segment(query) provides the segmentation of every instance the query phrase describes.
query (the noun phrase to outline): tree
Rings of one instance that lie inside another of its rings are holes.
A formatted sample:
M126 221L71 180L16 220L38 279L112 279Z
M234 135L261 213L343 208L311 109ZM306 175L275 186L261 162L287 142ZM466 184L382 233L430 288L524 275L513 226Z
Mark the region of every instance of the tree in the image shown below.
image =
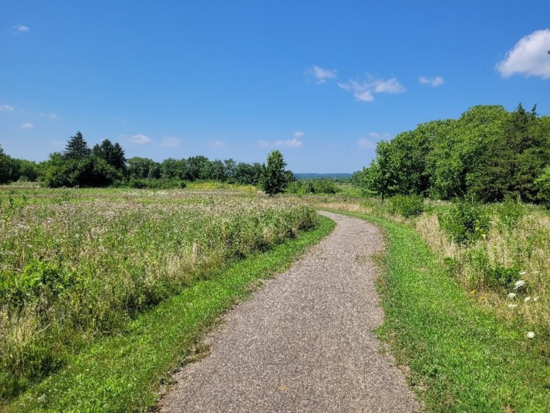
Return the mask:
M77 132L77 134L70 138L65 149L62 156L66 159L83 159L91 156L91 151L83 137L81 132Z
M124 151L121 146L117 142L113 145L110 140L106 139L100 144L102 145L97 144L93 147L92 151L92 155L104 160L110 165L119 170L124 170L126 167L126 160L125 156Z
M0 145L0 184L6 183L9 182L10 178L10 157L4 153L4 152Z
M268 153L267 165L263 168L261 182L263 189L270 197L282 192L283 192L288 182L287 174L285 170L286 164L284 161L282 153L278 150Z

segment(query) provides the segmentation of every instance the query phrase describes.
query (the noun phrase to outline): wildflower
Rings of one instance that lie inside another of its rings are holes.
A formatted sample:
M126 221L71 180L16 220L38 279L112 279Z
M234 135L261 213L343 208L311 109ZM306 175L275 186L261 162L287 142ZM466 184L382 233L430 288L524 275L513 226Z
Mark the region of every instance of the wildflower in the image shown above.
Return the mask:
M521 275L525 275L526 273L526 271L522 271L518 273Z
M512 293L514 292L508 294L508 298L512 299L516 297L516 293Z
M475 288L474 290L471 291L470 294L475 294L476 292Z
M508 304L508 307L511 308L515 308L519 305L515 304Z
M529 296L525 298L524 301L525 302L527 302L531 300L531 297Z
M531 331L529 331L528 333L527 331L527 336L529 339L533 339L535 337L535 333Z
M537 296L536 296L533 298L533 302L534 300L535 302L539 300L541 298Z
M515 284L514 288L517 289L523 287L525 285L525 281L521 280L518 280Z

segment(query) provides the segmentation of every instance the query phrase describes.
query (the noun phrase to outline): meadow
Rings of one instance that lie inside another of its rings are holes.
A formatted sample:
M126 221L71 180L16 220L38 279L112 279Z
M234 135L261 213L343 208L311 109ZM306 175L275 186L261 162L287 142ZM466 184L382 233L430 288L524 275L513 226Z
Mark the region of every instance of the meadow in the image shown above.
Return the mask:
M397 360L427 411L444 412L480 411L487 412L546 412L550 403L550 312L548 307L550 274L550 219L548 211L542 207L519 203L509 199L502 203L478 205L463 200L455 203L426 200L420 197L399 196L382 202L376 198L362 199L339 196L309 197L316 207L352 214L375 223L385 232L388 248L379 261L385 272L378 285L386 315L385 323L378 333Z
M318 225L318 218L314 209L297 200L289 199L269 199L246 187L236 187L220 191L210 185L201 189L160 191L116 189L100 190L61 189L57 190L39 188L31 183L21 187L5 186L0 191L0 400L9 400L63 368L69 359L97 340L123 334L131 322L171 297L182 293L197 283L215 276L241 259L272 248Z

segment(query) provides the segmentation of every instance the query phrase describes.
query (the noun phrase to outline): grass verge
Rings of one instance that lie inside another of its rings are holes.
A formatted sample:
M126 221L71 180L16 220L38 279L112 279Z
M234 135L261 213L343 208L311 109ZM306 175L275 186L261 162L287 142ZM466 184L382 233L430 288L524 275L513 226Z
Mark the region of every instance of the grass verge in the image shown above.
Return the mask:
M506 324L482 308L478 307L438 263L437 258L414 230L394 222L364 215L347 213L370 221L382 228L386 235L387 251L380 261L385 275L379 279L379 289L386 317L384 324L378 331L379 337L389 345L397 362L407 374L409 383L415 390L428 412L548 412L550 408L550 367L537 339L529 339L510 324Z
M271 277L285 269L310 246L318 242L332 231L335 223L322 216L318 229L299 234L297 238L283 243L264 253L255 254L208 280L198 282L181 294L170 298L129 324L123 334L102 339L91 345L89 349L70 360L66 368L35 386L8 405L0 407L1 412L143 412L157 403L161 386L169 382L171 374L176 368L192 358L194 348L204 334L216 323L220 316L237 302L247 297L257 284L255 280Z

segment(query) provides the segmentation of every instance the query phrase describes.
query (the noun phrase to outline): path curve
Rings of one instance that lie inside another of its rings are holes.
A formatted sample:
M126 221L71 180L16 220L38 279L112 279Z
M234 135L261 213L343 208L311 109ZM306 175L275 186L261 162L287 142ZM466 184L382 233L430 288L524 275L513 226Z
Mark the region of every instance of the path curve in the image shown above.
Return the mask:
M211 348L211 354L202 361L187 365L176 377L177 384L161 403L161 413L190 412L413 412L417 409L413 394L408 388L401 373L391 362L390 358L379 353L379 344L372 331L382 323L383 315L374 285L378 273L370 257L383 249L383 238L376 227L363 220L322 212L338 224L333 233L292 266L291 270L268 281L250 300L239 305L226 315L223 326L206 339Z

